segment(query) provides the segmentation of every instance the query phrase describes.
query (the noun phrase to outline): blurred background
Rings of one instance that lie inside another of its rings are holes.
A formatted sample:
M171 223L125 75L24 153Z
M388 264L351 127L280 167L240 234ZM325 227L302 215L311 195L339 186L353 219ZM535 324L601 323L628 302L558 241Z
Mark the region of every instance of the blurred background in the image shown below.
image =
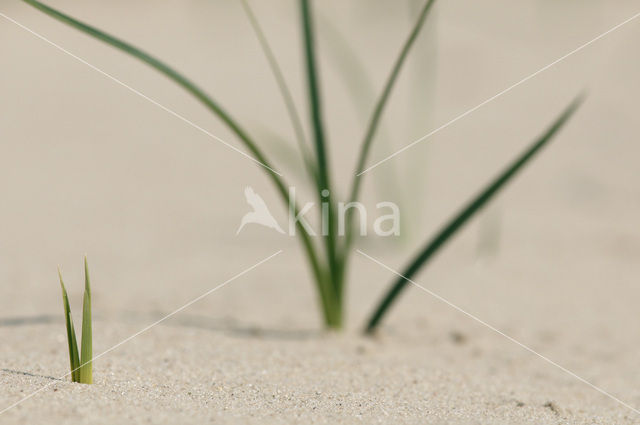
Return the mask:
M263 171L252 162L5 19L0 19L0 100L0 310L5 318L60 313L55 267L61 264L73 299L81 295L82 255L87 252L94 277L94 310L100 318L124 312L168 312L278 250L285 252L262 269L193 307L193 313L274 327L316 328L320 324L313 290L297 240L254 225L235 236L242 215L248 211L243 191L249 184L264 198L282 224L286 213ZM627 335L636 333L640 243L640 174L638 170L640 23L633 21L367 174L364 200L372 207L383 199L400 204L403 218L400 238L361 241L365 251L396 268L463 202L541 132L579 91L588 89L589 99L551 146L421 274L419 281L477 316L520 333L560 333L587 351L595 339L593 350L621 349L632 342ZM639 12L637 1L571 0L440 1L433 11L392 96L369 164L373 164ZM291 127L271 72L239 1L66 1L50 0L51 5L126 40L163 59L200 84L258 139L288 183L297 187L302 199L313 200L302 174ZM329 0L316 3L321 80L332 167L339 196L345 198L368 114L419 9L420 1ZM19 1L4 1L1 12L241 149L240 145L219 121L166 79L132 59L53 20ZM251 2L282 67L303 118L308 123L297 5L292 1ZM359 327L391 275L370 261L356 256L351 272L348 327ZM438 323L448 329L456 313L425 295L403 298L389 317L390 330L404 323Z

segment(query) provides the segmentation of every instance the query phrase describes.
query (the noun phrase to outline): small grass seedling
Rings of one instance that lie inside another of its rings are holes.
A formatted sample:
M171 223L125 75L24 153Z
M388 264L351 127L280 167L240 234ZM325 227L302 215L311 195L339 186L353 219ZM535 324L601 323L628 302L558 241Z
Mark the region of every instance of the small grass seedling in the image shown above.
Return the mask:
M92 384L92 330L91 307L91 297L90 282L87 259L85 255L84 261L85 277L85 288L83 304L82 333L80 356L78 350L76 335L73 323L72 316L67 294L60 269L58 267L58 273L62 291L63 305L67 335L70 362L71 378L73 382L88 384Z

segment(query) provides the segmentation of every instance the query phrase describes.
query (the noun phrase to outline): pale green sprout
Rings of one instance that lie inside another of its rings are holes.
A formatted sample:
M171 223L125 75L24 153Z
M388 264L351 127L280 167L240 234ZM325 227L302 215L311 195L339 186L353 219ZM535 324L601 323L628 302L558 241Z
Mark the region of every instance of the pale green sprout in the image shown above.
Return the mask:
M91 299L90 280L86 255L84 259L85 279L85 289L83 301L82 336L79 356L76 335L67 293L59 267L58 273L62 291L63 305L67 335L70 362L71 378L73 382L89 384L93 384L92 371L92 328Z

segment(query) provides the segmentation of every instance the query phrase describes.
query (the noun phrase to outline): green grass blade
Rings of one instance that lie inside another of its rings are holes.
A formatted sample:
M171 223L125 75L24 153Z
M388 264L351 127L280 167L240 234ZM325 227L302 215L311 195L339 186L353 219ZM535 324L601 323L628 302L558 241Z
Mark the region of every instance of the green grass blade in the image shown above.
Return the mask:
M79 378L81 383L92 384L92 328L91 297L90 280L87 260L86 255L84 259L85 277L85 288L83 304L83 315L82 330L80 367L79 372Z
M564 125L573 114L582 102L583 96L581 95L573 101L540 138L531 145L500 174L478 195L474 198L437 233L418 254L401 275L390 288L374 312L369 321L366 329L366 333L372 333L376 328L385 314L412 278L453 235L472 217L522 169L553 137Z
M302 21L307 82L313 130L313 138L316 151L318 182L318 196L320 205L325 202L329 205L327 217L328 225L328 234L323 238L325 243L330 278L327 284L331 286L334 294L335 306L332 306L331 311L341 312L342 286L342 278L338 265L336 247L336 234L337 224L335 220L335 205L332 199L336 196L332 192L329 174L329 168L326 141L324 131L318 75L318 68L316 59L314 29L311 6L309 0L300 0L300 6ZM342 317L335 317L336 323L332 327L340 328ZM322 193L324 189L328 190L328 196L323 198Z
M302 123L290 90L285 79L280 66L256 17L247 0L242 0L241 3L259 42L263 52L268 62L273 75L275 79L284 102L293 128L303 161L311 178L315 181L316 177L316 173L313 167L312 158L308 148L305 134Z
M58 269L58 274L62 292L63 306L67 335L68 347L70 362L71 378L73 382L79 382L79 370L80 362L78 354L78 350L75 331L72 318L71 310L69 305L68 296L64 284L60 269Z
M277 174L273 172L269 161L243 128L222 108L200 88L184 76L158 59L144 52L140 49L130 44L89 25L79 21L36 0L22 0L26 3L40 10L46 14L60 21L116 48L148 65L173 81L192 95L227 125L232 132L239 138L259 162L266 166L267 173L275 185L283 202L287 205L289 201L287 187L284 182ZM322 270L315 247L305 229L298 223L298 233L310 264L316 282L321 282ZM294 206L295 214L299 211L298 207Z
M328 173L328 162L325 143L325 138L318 78L318 69L316 61L314 31L311 7L308 0L300 0L304 39L304 46L308 91L314 137L313 136L316 152L316 157L318 168L319 180L322 185L321 189L330 189L328 185L329 176Z

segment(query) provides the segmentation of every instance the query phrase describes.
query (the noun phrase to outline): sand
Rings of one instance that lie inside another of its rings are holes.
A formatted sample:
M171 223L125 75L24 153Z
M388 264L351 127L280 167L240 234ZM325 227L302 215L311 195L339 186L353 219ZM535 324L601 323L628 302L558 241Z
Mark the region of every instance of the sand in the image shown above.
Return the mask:
M0 197L0 411L38 390L36 394L0 415L0 424L194 423L253 424L451 423L640 424L639 407L640 321L636 320L640 270L640 176L637 171L639 24L632 22L369 174L364 198L371 206L387 195L408 214L401 239L365 238L359 248L390 267L399 270L410 253L465 199L540 132L580 89L589 87L589 100L559 138L482 216L475 220L415 279L419 284L630 406L622 404L422 290L409 288L374 339L361 336L362 324L394 275L365 257L355 253L350 273L346 330L341 335L322 332L313 288L296 240L253 225L234 235L247 206L242 193L248 184L261 194L282 223L285 213L261 170L248 160L1 18L3 77L0 81ZM637 13L635 1L493 1L479 3L441 2L422 46L423 61L412 62L391 102L384 132L393 136L374 152L373 163ZM175 64L214 93L273 153L281 152L267 134L291 134L276 88L239 6L232 2L175 2L158 5L137 1L122 3L52 1L57 6L140 45ZM1 11L239 147L235 139L187 96L147 69L16 2L0 6ZM93 386L69 383L65 334L55 266L61 264L78 326L82 291L82 254L88 253L93 277L94 353L101 353L281 249L280 254L96 360ZM320 7L361 51L374 85L380 85L408 26L407 10L383 1L343 3L329 0ZM341 196L346 192L363 123L327 53L322 65L332 157ZM295 8L288 2L256 5L300 104L303 98ZM307 196L297 169L279 155L275 164ZM424 85L413 85L419 69L426 74ZM393 178L401 185L390 192L383 184ZM435 45L437 62L428 60Z

